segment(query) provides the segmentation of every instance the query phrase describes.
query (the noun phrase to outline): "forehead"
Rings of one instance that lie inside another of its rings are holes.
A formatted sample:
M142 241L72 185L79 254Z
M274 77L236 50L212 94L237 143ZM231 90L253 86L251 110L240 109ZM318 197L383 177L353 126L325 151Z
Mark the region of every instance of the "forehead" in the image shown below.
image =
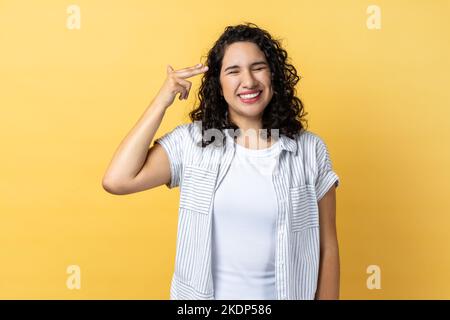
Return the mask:
M228 46L227 47L223 58L222 65L225 67L232 64L243 65L254 62L254 60L261 60L266 61L264 53L260 49L255 43L249 42L235 42Z

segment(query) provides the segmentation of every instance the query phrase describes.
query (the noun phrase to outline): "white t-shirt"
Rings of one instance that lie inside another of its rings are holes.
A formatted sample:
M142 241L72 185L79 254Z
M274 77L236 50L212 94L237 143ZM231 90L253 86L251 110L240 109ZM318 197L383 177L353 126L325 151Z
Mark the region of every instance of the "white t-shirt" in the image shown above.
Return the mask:
M277 170L280 151L280 141L279 140L268 148L262 149L248 149L236 143L236 152L229 169L215 194L213 207L212 258L212 270L215 299L221 300L228 299L263 300L276 299L275 276L275 253L276 239L277 201L272 179L273 171Z

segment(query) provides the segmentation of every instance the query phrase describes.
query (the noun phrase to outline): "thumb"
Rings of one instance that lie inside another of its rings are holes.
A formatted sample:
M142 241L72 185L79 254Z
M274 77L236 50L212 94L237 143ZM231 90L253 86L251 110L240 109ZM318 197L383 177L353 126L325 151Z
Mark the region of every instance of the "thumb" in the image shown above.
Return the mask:
M172 67L169 65L167 65L167 72L168 74L174 71Z

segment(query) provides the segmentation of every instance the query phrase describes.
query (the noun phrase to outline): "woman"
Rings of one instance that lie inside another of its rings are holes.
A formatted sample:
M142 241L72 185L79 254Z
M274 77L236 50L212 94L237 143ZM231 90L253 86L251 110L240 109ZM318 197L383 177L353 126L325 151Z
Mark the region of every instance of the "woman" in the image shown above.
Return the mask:
M295 67L287 63L287 53L269 33L248 22L247 24L227 27L207 55L207 66L199 65L178 70L168 66L166 80L156 96L137 123L119 146L103 178L103 187L112 194L127 194L141 191L165 184L170 188L181 186L175 271L171 282L170 299L339 299L339 257L335 218L335 189L339 183L339 178L333 170L326 145L319 136L305 129L302 123L305 115L301 101L295 95L295 85L299 79ZM192 83L185 79L204 73L199 93L199 106L190 113L191 123L179 125L170 132L155 140L153 146L148 149L167 109L179 93L179 100L188 98Z

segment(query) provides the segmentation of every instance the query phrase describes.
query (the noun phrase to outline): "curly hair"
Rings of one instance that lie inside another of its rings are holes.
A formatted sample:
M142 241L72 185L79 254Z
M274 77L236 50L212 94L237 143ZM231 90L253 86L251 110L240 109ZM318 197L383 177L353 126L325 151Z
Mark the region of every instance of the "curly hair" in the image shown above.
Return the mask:
M198 94L199 106L190 112L189 116L192 121L202 121L202 137L207 129L216 129L222 131L226 129L239 130L238 126L232 122L228 115L228 105L221 93L220 72L225 51L228 45L240 41L246 41L255 43L265 55L271 71L271 83L273 91L273 95L271 100L264 110L262 117L262 127L269 138L271 134L271 129L278 129L280 133L292 138L307 128L307 120L303 118L308 114L304 112L303 104L296 94L295 86L300 79L294 66L288 63L288 53L281 46L280 40L274 39L270 34L253 23L247 23L234 26L227 26L224 32L209 51L206 58L209 69L205 73L202 78ZM206 141L202 141L203 147L215 141ZM302 122L306 123L305 127Z

